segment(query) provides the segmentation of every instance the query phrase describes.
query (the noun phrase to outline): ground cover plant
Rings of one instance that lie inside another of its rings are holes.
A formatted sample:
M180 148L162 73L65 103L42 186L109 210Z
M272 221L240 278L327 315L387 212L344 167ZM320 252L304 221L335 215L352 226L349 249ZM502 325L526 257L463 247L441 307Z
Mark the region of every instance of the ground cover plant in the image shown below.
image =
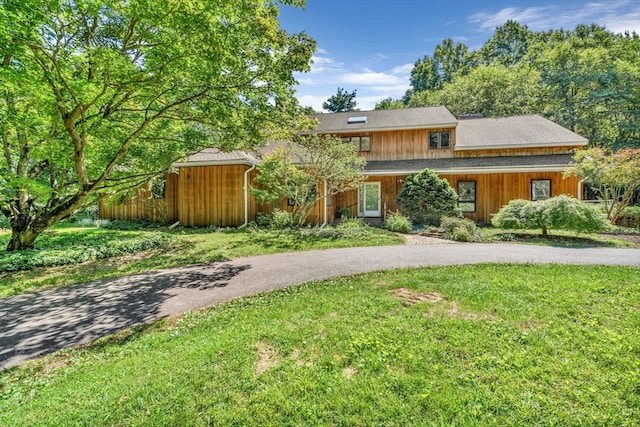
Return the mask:
M146 271L192 264L205 263L246 256L281 252L344 247L388 245L405 243L403 237L390 232L369 227L357 227L348 229L326 228L305 228L297 230L276 230L253 227L242 229L187 229L145 228L136 223L111 224L123 227L128 229L87 228L64 226L58 226L41 237L34 250L13 252L0 251L0 298L44 288L68 285L96 279L122 276ZM0 232L0 248L9 239L10 234Z
M525 425L635 425L640 416L640 268L486 264L380 272L313 283L251 297L124 332L80 349L67 351L0 373L0 425Z

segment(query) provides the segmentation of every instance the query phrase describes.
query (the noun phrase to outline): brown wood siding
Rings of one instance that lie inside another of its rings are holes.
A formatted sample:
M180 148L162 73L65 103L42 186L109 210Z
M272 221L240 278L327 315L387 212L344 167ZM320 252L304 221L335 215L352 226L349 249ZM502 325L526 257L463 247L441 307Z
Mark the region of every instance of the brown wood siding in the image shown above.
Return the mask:
M359 154L369 160L405 160L420 159L443 158L450 158L454 156L455 136L455 128L435 128L431 129L404 130L358 133L346 133L337 135L338 137L355 136L370 136L371 140L371 151L367 152L362 152ZM429 132L441 132L447 131L451 132L451 148L447 149L429 149Z
M237 226L244 223L244 199L243 178L248 166L240 165L186 167L180 169L178 181L178 201L177 205L178 219L181 225L188 226Z
M567 146L563 147L545 147L529 148L507 149L467 150L455 151L455 157L459 158L480 157L511 156L539 155L562 154L568 154L572 153L576 150L576 146Z
M546 179L551 180L551 186L552 196L567 194L578 198L578 184L579 180L575 177L563 178L561 172L541 172L539 173L508 173L453 175L441 175L457 192L457 185L459 181L476 181L476 211L472 213L465 213L466 217L478 222L490 223L491 215L497 213L499 209L513 199L531 199L531 180ZM367 182L381 182L381 200L384 219L391 212L402 209L397 205L395 200L407 176L376 176L367 178ZM357 215L357 190L341 193L335 197L336 210L342 207L349 207L353 215Z
M167 174L165 177L165 191L164 198L158 199L151 198L151 193L145 189L140 189L135 197L129 198L123 203L116 205L107 203L101 198L99 202L99 218L104 219L133 221L141 219L145 219L154 222L171 224L177 220L178 174Z

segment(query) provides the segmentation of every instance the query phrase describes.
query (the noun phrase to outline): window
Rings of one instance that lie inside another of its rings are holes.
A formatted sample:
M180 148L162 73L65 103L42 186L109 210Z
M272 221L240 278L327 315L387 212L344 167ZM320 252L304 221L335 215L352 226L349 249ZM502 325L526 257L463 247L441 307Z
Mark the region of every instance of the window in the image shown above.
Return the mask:
M450 148L450 131L444 132L429 132L429 148L433 149L444 148Z
M535 201L536 200L542 200L547 199L551 197L551 179L545 179L543 180L531 180L531 199Z
M463 212L476 212L476 181L459 181L457 185L458 189L458 205L459 209Z
M342 137L342 141L348 143L353 143L356 147L358 151L363 152L367 152L371 151L371 143L370 136L353 136L349 137Z
M355 116L353 117L349 117L347 123L350 124L362 124L367 123L367 116Z

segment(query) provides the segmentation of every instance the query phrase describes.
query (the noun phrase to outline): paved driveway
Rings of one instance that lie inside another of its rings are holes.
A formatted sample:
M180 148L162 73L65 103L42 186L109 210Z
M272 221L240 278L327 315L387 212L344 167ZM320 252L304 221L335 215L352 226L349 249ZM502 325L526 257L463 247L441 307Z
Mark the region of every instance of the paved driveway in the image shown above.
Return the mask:
M640 266L640 249L621 249L587 248L576 249L510 244L460 244L456 243L339 249L280 254L241 258L230 261L153 272L115 279L97 281L0 300L0 370L15 365L23 361L67 347L89 342L110 333L160 318L212 305L235 298L304 282L357 273L396 268L439 265L460 265L482 262L591 264Z

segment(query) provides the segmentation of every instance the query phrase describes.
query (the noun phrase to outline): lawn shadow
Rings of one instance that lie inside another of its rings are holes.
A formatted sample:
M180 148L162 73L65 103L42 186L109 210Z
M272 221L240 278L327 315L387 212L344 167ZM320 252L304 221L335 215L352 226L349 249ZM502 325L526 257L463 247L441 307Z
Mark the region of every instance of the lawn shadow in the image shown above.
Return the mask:
M56 351L63 348L86 343L128 327L139 325L164 316L163 306L173 297L179 294L192 293L191 298L196 299L227 286L231 279L252 267L248 265L233 265L229 263L216 263L205 266L195 266L167 271L152 272L113 279L106 279L68 287L27 294L0 300L0 370L25 360Z

